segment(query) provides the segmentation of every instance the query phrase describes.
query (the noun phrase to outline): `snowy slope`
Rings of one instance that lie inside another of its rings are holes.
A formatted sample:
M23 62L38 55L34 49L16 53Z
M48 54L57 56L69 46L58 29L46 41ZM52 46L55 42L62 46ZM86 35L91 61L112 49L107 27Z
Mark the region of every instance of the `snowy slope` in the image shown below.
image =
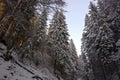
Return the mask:
M17 60L17 56L15 56L16 52L15 54L14 52L13 59L9 61L5 61L1 56L0 59L0 80L59 80L55 77L56 76L51 73L50 72L47 68L45 68L39 69L34 67L34 68L30 66L23 65L22 63ZM6 53L6 47L2 44L0 42L0 57L1 55Z
M15 64L10 61L4 61L1 57L0 60L0 80L33 80L32 77L34 76L25 70L22 69L24 68L22 68L16 64Z
M30 67L26 66L25 66L21 64L20 63L18 64L22 65L22 67L17 64L15 63L17 62L11 61L3 61L5 60L0 57L0 80L59 80L53 76L49 71L49 70L45 68L40 70L36 69L33 68L29 66ZM34 79L37 78L38 77L38 79ZM25 68L27 69L24 69Z

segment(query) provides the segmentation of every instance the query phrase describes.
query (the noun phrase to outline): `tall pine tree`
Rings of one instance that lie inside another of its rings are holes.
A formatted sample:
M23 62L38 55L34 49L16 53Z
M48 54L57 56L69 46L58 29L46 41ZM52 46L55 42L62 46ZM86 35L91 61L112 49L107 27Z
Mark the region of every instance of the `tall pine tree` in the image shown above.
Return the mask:
M54 15L50 25L48 36L49 40L48 38L48 43L51 48L52 48L53 52L51 52L51 56L52 54L54 58L54 73L57 74L59 73L55 71L59 71L63 78L66 78L66 80L68 79L64 76L65 72L65 68L66 66L64 65L68 64L68 41L69 33L68 35L67 25L65 19L65 17L62 11L57 10Z
M49 37L49 42L53 44L54 42L55 46L56 46L65 50L69 49L68 48L68 41L69 33L68 35L67 25L65 21L65 16L64 16L62 11L59 11L57 10L53 17L52 21L51 22L49 30L49 35L48 33Z

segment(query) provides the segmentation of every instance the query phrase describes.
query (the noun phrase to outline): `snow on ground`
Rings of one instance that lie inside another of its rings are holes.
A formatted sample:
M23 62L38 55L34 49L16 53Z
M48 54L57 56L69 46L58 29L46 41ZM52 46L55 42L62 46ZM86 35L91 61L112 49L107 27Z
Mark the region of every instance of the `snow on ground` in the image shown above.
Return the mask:
M51 73L50 72L47 68L40 68L42 69L35 68L35 65L34 68L31 66L24 65L20 62L16 59L18 59L16 55L15 54L17 53L13 53L13 55L12 55L14 59L9 61L6 61L1 57L0 58L0 80L59 80L55 77L56 76ZM4 46L4 45L0 43L0 56L1 56L5 53L6 53L6 46Z
M40 70L36 69L36 70L33 68L29 66L30 67L24 66L25 67L29 70L33 72L35 74L32 74L28 71L21 67L19 65L12 61L3 61L5 60L0 57L0 80L59 80L53 76L49 71L47 68L44 68ZM34 79L35 76L39 76L41 78L43 79Z
M18 65L13 63L10 61L4 61L1 57L0 60L0 80L33 80L32 77L33 75L28 72L24 70L22 70L24 69L18 66Z

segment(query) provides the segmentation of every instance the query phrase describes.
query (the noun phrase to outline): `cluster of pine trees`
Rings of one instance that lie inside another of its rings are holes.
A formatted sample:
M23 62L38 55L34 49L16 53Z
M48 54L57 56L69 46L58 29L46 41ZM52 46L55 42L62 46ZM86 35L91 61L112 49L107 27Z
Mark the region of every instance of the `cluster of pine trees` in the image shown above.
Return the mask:
M65 18L63 7L65 4L65 2L61 0L0 0L0 42L5 44L7 47L7 52L2 57L6 60L10 60L14 54L12 54L13 52L17 53L19 60L25 64L30 64L30 62L35 64L38 68L39 66L43 67L47 67L51 69L49 70L52 70L50 67L54 68L52 72L53 72L59 80L62 78L65 80L77 80L79 76L80 67L79 66L77 53L74 45L73 40L69 40L69 35ZM49 15L49 14L53 14L53 18L50 20L48 19ZM50 23L50 25L48 25L48 20Z
M89 12L86 16L85 21L85 26L82 41L82 56L84 63L84 69L85 71L84 80L120 80L120 55L119 51L120 41L120 1L118 0L97 0L97 4L95 4L91 2L89 8L90 8Z

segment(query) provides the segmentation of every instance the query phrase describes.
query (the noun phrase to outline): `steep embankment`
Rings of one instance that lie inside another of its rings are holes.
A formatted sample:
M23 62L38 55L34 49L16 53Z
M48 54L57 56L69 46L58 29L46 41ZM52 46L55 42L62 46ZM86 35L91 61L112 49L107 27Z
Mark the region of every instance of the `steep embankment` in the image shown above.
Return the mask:
M12 60L8 61L6 61L1 57L0 58L0 80L59 80L55 77L54 76L53 74L52 76L52 72L51 74L47 68L45 68L39 69L34 67L25 65L18 61L16 57L14 56ZM0 56L1 56L5 53L3 52L6 52L6 47L2 44L0 44Z

